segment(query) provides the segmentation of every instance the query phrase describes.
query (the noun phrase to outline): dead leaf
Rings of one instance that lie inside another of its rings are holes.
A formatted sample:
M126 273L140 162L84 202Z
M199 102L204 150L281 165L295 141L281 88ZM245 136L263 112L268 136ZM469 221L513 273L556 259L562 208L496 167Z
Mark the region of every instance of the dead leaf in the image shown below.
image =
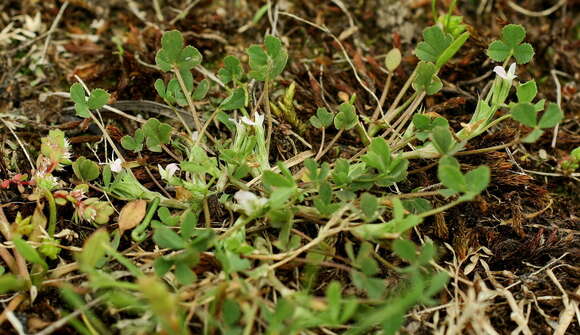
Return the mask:
M135 227L142 221L146 214L147 202L144 200L135 200L126 204L122 209L120 213L118 223L120 232L122 235L124 231L129 230Z

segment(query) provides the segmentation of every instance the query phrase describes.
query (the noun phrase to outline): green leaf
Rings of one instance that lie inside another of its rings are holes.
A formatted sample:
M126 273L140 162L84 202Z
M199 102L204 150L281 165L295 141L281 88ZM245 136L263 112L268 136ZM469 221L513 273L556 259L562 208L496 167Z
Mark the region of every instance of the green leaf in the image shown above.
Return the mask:
M217 75L220 80L225 84L238 81L242 78L243 71L240 60L234 56L226 56L224 59L224 67L219 70Z
M408 240L396 239L393 244L393 251L401 258L409 262L409 263L413 263L417 258L416 251L416 247L414 243Z
M249 73L249 77L261 81L271 81L281 74L288 60L288 55L286 50L284 49L280 40L273 36L267 35L264 42L265 50L260 46L254 45L249 47L246 51L249 57L249 63L251 71Z
M423 32L424 41L419 43L415 51L416 56L422 61L436 63L440 55L449 47L452 42L452 38L450 35L446 34L437 26L433 26L425 29Z
M198 223L198 216L194 213L191 211L187 211L183 217L180 234L183 239L190 239L193 235L196 227Z
M547 108L540 120L538 124L540 128L550 128L554 127L559 124L559 123L563 118L563 113L556 103L549 103Z
M338 108L338 112L334 120L334 124L337 129L348 130L352 129L356 125L358 121L358 117L355 111L355 107L351 104L347 102L341 104Z
M91 116L90 112L89 107L86 103L75 103L75 109L76 115L83 118L87 118Z
M176 226L179 222L179 216L175 215L175 216L171 214L170 210L166 207L160 207L157 211L157 215L161 221L162 222L166 225L169 226Z
M177 262L175 269L174 274L179 283L183 285L189 285L193 283L197 278L196 274L192 271L188 264L184 262L179 262L178 264Z
M532 143L538 140L544 133L544 131L538 128L534 128L534 130L527 135L527 136L522 139L522 142L527 143Z
M223 100L219 107L221 109L225 111L232 110L240 109L244 107L246 103L246 90L240 87L233 90L233 92L227 98Z
M170 138L172 127L168 124L162 123L158 120L154 118L150 118L142 127L144 136L146 137L146 144L149 150L156 152L161 152L161 144L167 144L170 142Z
M439 69L449 61L459 50L471 35L467 32L465 32L456 39L453 42L438 58L436 63L436 68Z
M509 24L502 29L501 40L497 40L491 43L487 51L488 56L492 59L499 62L503 62L511 56L515 56L517 64L525 64L532 60L534 53L533 47L528 43L519 44L525 39L526 31L522 25Z
M518 103L511 108L511 114L512 118L525 125L531 127L535 127L537 123L537 112L534 107L531 103Z
M82 156L81 155L72 165L73 171L78 178L84 181L90 181L95 179L99 177L100 172L99 167L96 163Z
M235 325L240 319L242 314L240 308L240 307L236 301L231 299L226 299L223 303L223 316L224 322L228 325Z
M448 127L439 126L432 129L431 138L433 144L437 150L441 154L448 154L452 153L456 143Z
M363 193L360 199L360 207L362 211L366 218L370 220L374 218L376 213L378 209L378 198L373 195L369 193Z
M385 58L385 66L389 72L392 72L400 65L402 57L400 50L397 48L395 48L390 50L387 54Z
M198 84L198 85L192 94L192 99L195 100L201 100L205 98L208 92L210 87L210 81L206 79L202 79Z
M421 61L417 67L417 74L414 81L412 85L414 89L418 92L426 92L427 95L432 95L438 92L443 86L441 81L436 74L437 70L434 64L430 62L425 62Z
M169 228L161 224L157 224L154 228L153 241L161 248L167 248L177 250L184 249L186 245L180 236L175 232Z
M171 268L173 264L173 261L168 260L163 257L159 257L157 258L156 258L153 265L154 265L154 269L155 273L158 277L163 277Z
M294 182L283 176L279 174L277 174L269 170L266 171L265 170L262 177L264 185L265 186L269 188L277 187L284 188L290 188L295 186Z
M108 103L110 97L109 93L102 89L98 88L93 90L92 90L88 100L87 104L90 109L97 109L101 108Z
M161 79L157 79L154 84L154 86L158 94L161 98L166 99L166 89L164 81Z
M492 60L500 62L504 61L509 58L512 53L512 49L502 41L497 40L493 42L492 42L488 48L487 50L487 54Z
M35 264L41 265L45 269L49 269L47 264L37 251L36 249L31 246L25 241L21 237L17 237L12 239L15 247L22 256L28 261Z
M516 57L516 62L519 64L525 64L529 63L532 59L535 53L533 48L531 44L527 43L525 43L518 46L516 46L513 52L515 59Z
M332 124L334 116L332 113L328 112L326 108L322 107L317 109L316 115L310 118L310 122L315 128L319 128L319 129L328 127Z
M26 289L26 281L21 277L16 276L11 274L5 275L0 275L0 294L5 294L12 291L18 291Z
M368 152L360 159L364 162L369 166L378 170L381 172L386 173L388 172L391 161L390 149L385 139L381 137L373 138L368 148Z
M515 24L510 24L505 26L502 30L501 37L502 41L507 45L511 47L515 47L525 40L526 32L523 26Z
M270 74L270 79L274 79L276 77L281 74L285 67L288 59L288 55L286 51L282 45L282 42L277 38L271 35L267 35L264 42L268 54L271 58L273 63L272 68Z
M74 83L70 88L70 96L72 100L76 103L81 104L85 104L86 100L85 91L83 87L80 83Z
M467 190L466 177L461 173L459 163L455 158L449 156L445 156L440 159L438 167L438 177L442 184L448 188L454 191L459 192L463 192Z
M430 130L431 120L429 117L423 114L415 114L412 119L414 126L419 130Z
M181 70L190 70L195 67L201 64L202 60L202 56L200 52L196 48L192 46L187 46L181 50L177 59L176 62L177 67Z
M523 84L518 85L517 89L517 93L518 101L520 102L524 102L531 103L532 101L535 97L537 93L537 86L535 80L531 80Z
M177 59L184 46L184 40L181 32L176 30L172 30L164 33L162 37L161 42L162 48L166 51L169 58L174 63Z
M489 167L485 166L480 166L473 170L468 172L465 176L466 182L467 187L470 192L477 194L481 193L488 185L490 181L490 171Z
M124 149L132 151L136 153L141 151L143 147L144 137L143 130L138 128L135 132L134 136L126 135L121 138L121 144Z

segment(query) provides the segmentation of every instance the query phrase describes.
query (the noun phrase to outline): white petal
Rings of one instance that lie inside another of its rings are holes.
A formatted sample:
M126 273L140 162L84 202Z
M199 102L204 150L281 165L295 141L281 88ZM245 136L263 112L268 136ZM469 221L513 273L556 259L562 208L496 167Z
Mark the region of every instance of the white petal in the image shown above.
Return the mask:
M197 141L199 137L199 133L198 131L194 131L191 136L192 140L195 142Z
M255 126L256 124L255 122L244 116L244 117L241 118L241 121L246 124L251 126Z
M175 163L171 163L166 166L166 170L169 178L175 174L175 172L179 170L179 166Z
M493 71L499 76L504 79L507 79L507 75L505 69L501 66L496 66Z
M254 193L247 191L239 190L241 191L237 191L234 196L235 200L239 203L241 203L245 201L250 201L254 200L258 198Z
M515 79L517 76L515 75L516 69L516 64L515 62L511 64L508 70L507 77L511 80Z
M116 172L116 173L121 172L122 168L122 163L121 159L117 158L116 160L111 163L110 162L110 167L111 171Z
M264 115L257 113L256 114L256 122L254 122L258 125L262 125L264 121Z

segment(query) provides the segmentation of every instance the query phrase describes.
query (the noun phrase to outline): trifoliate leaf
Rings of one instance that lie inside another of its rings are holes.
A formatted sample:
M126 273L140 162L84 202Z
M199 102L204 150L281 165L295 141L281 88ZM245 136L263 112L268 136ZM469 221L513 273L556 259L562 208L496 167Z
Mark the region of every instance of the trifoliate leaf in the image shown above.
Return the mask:
M218 71L218 78L225 84L234 81L240 80L243 74L243 69L242 69L240 60L234 56L226 56L224 59L224 67Z
M428 62L436 63L440 55L450 46L452 42L452 38L450 35L446 34L437 26L431 26L433 27L426 28L423 32L424 41L419 43L416 49L415 48L415 53L419 59L423 61Z
M351 104L347 102L341 104L338 108L338 112L334 120L334 124L337 129L349 130L353 128L358 122L358 117L355 111L355 107Z
M260 81L271 81L281 74L288 60L288 55L286 50L284 49L280 40L273 36L267 35L264 41L265 51L261 46L257 45L250 46L246 51L249 57L249 63L251 70L249 73L249 77Z
M515 56L517 64L526 64L531 60L534 54L533 47L528 43L521 44L525 38L526 32L522 25L511 24L504 27L501 34L501 40L497 40L491 43L487 51L488 56L492 59L499 62L505 61L507 59L511 56Z
M132 151L136 153L142 150L143 146L144 138L143 130L138 128L135 132L134 136L126 135L121 138L121 144L124 149Z
M426 92L427 95L432 95L438 92L443 86L441 81L436 74L437 70L434 64L429 62L425 62L421 61L417 68L417 74L415 79L412 85L414 89L418 92Z
M326 128L332 124L334 116L332 113L328 112L326 108L322 107L317 109L316 115L311 117L310 119L310 123L316 128Z
M156 152L161 152L161 144L168 144L170 140L170 136L172 128L169 124L162 123L158 120L154 118L150 118L142 127L144 136L146 137L146 144L149 150Z

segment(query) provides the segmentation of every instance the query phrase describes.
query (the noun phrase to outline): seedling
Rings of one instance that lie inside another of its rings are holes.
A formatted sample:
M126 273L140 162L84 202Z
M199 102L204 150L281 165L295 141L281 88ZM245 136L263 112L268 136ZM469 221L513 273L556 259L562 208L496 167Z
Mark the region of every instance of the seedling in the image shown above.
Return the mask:
M105 90L97 88L98 89L93 89L87 98L85 90L80 83L74 83L70 88L70 94L71 100L75 101L75 110L77 115L81 117L86 118L90 117L90 110L96 110L102 108L109 100L110 96Z

